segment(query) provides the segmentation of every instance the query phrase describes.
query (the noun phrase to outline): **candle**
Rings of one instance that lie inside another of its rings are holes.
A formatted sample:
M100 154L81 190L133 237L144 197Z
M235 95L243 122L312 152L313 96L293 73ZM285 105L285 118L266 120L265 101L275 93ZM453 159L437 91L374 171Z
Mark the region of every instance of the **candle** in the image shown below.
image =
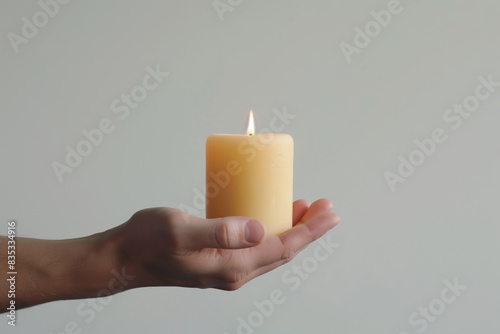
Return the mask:
M268 235L277 235L292 227L293 195L293 138L287 134L255 134L254 120L252 111L250 111L248 125L247 134L216 134L208 136L206 144L206 218L215 218L229 216L243 216L255 218L261 221L266 227Z

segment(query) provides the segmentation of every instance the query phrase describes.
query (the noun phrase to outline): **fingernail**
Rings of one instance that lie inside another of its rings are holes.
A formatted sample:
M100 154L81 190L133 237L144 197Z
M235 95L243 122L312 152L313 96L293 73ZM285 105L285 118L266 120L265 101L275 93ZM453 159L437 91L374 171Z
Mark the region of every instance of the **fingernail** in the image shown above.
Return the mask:
M259 222L255 220L251 220L246 223L245 228L245 240L250 243L257 243L264 237L265 231L262 224Z

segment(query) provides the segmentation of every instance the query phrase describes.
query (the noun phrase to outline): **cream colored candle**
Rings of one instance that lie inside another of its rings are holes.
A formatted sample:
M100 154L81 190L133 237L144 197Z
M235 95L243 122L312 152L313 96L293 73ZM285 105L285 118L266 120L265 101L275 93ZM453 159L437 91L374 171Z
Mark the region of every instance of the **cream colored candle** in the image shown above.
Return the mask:
M292 227L293 195L293 138L287 134L254 134L252 112L249 121L248 134L215 134L208 137L206 144L206 218L213 218L229 216L243 216L255 218L263 222L266 226L268 235L276 235Z

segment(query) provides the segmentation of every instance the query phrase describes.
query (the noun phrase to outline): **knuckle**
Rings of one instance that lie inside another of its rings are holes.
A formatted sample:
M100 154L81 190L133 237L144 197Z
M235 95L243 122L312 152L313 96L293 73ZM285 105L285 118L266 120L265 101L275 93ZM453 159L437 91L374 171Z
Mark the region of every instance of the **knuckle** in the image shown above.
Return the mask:
M216 225L215 232L215 238L216 242L220 247L225 248L231 248L232 244L236 241L238 236L238 232L234 225L229 221L227 219L223 219L220 223Z
M165 219L167 221L176 221L174 222L182 221L185 223L189 222L189 219L190 215L178 209L172 208L162 208L165 210L162 210L161 214Z
M298 253L294 250L292 249L288 249L282 254L282 258L281 259L285 262L283 263L288 263L292 261L295 257L297 254Z
M227 225L223 223L216 226L214 235L216 243L221 247L224 248L228 247L230 242L229 233L229 229Z
M244 283L239 282L237 283L229 284L224 286L224 290L229 291L235 291L241 288L244 284Z
M237 271L231 271L224 273L221 278L222 282L227 286L236 286L243 280L246 275L244 273Z

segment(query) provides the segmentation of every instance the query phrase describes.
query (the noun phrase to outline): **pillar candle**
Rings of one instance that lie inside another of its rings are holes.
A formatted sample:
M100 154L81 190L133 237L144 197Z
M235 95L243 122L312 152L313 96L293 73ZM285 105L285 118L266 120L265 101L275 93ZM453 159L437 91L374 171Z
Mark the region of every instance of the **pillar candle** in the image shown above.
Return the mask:
M293 138L287 134L256 134L253 125L253 113L249 117L249 127L246 134L213 134L208 137L206 143L206 218L213 218L232 216L242 216L255 218L261 221L266 227L268 235L277 235L292 227L293 195Z

